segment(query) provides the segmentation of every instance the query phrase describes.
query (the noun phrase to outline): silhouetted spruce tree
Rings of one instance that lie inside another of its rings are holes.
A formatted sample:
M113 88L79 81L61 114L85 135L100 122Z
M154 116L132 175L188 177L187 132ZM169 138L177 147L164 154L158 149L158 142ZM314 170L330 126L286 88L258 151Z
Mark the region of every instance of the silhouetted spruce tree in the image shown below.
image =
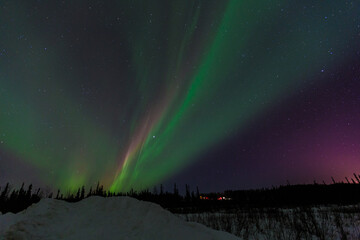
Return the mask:
M55 199L59 199L60 197L60 189L58 189L57 194L55 198Z
M174 194L175 196L179 196L179 191L177 187L176 183L174 183Z
M7 183L3 191L0 196L0 199L3 201L5 201L8 197L9 192L10 188L9 183Z
M100 189L100 184L101 183L97 182L96 190L95 191L95 195L99 195Z
M87 197L89 197L93 195L93 194L92 190L93 192L92 188L91 186L87 195Z
M164 194L163 190L163 186L164 185L160 184L160 195L163 195Z
M355 173L353 174L358 183L360 183L360 180L356 174Z
M28 189L26 193L26 200L29 201L30 201L32 192L32 185L31 183L28 187Z
M186 201L190 201L191 197L190 192L190 186L187 184L185 184L185 193L186 191L185 199Z
M23 182L19 191L18 197L21 201L24 197L25 198L26 193L24 189L24 184Z
M101 196L105 196L104 188L102 184L99 189L98 195Z
M336 182L333 177L331 177L333 184L336 184Z
M345 177L346 180L349 185L350 183L347 177Z
M94 195L101 196L107 195L106 194L106 192L104 192L104 188L102 184L101 186L99 182L98 181L97 185Z
M84 199L85 197L85 186L82 186L81 190L80 199Z
M80 198L80 189L79 187L75 198L77 200L81 199Z

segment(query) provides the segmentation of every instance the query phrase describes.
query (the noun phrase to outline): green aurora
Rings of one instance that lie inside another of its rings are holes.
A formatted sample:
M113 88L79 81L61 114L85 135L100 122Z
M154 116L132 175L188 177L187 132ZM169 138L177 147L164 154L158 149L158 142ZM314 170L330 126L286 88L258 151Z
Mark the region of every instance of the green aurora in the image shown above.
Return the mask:
M160 183L191 165L204 152L246 127L265 112L302 88L307 81L316 77L341 60L329 55L329 49L333 52L347 52L351 37L355 30L349 27L343 28L343 42L336 37L339 25L350 26L350 19L343 15L329 24L322 16L336 8L341 8L345 12L353 11L353 6L331 3L309 9L309 15L297 13L295 7L290 14L281 14L284 6L289 7L285 1L231 1L163 1L158 4L148 1L112 1L101 6L93 6L90 13L84 17L87 27L79 38L78 46L84 44L84 48L73 46L67 41L66 24L60 21L61 16L50 14L49 26L35 22L46 17L42 14L28 17L30 3L18 9L15 3L7 2L8 12L0 17L8 32L2 41L9 44L15 38L16 42L4 52L0 64L0 123L2 139L1 149L14 155L40 171L42 182L64 189L75 189L83 185L92 185L99 180L113 191L126 191L132 188L138 190L148 188ZM82 3L73 3L63 10L66 19L73 18L77 12L70 9L85 9ZM90 74L91 63L97 63L101 73ZM114 76L110 74L113 68L119 68L122 75ZM84 78L88 78L90 87L84 87ZM51 31L49 35L44 34L46 27ZM98 34L100 39L92 40ZM73 42L77 37L69 37Z

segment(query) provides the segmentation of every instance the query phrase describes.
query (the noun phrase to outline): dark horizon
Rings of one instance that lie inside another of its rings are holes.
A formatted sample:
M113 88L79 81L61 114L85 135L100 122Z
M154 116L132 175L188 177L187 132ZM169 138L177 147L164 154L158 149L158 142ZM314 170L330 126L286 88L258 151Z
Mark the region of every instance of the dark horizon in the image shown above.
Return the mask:
M206 194L223 193L231 191L233 192L242 191L257 191L277 189L284 187L310 186L323 185L352 184L360 184L360 174L353 173L353 176L346 176L341 179L337 179L331 176L329 181L323 180L320 181L314 180L311 182L296 182L294 183L287 180L283 183L275 185L274 184L267 186L261 186L250 188L226 188L222 190L207 190L206 186L201 186L196 184L192 185L187 183L183 183L173 182L163 183L140 190L130 189L130 192L134 191L137 192L148 191L152 193L159 192L162 187L164 193L174 193L174 187L176 186L177 191L183 198L186 194L187 187L190 192L196 192L198 191L202 194ZM77 188L73 189L69 189L55 188L48 185L44 185L28 182L15 183L11 182L1 183L0 186L0 192L4 189L6 185L9 185L12 190L20 189L21 186L27 188L31 185L33 189L40 189L46 195L55 194L59 191L64 194L75 194L84 187L86 191L87 190L95 189L101 187L105 192L109 191L114 194L125 194L129 192L119 191L112 191L101 183L100 181L99 181L91 185L83 185Z

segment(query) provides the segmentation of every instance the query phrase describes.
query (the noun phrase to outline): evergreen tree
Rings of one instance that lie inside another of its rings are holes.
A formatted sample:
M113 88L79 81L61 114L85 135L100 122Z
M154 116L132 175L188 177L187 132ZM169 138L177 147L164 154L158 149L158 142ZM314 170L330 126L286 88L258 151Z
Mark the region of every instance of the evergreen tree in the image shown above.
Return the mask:
M26 193L26 199L29 201L31 198L32 188L32 184L30 184Z
M76 199L79 200L80 198L80 189L79 187L76 195Z
M185 189L186 193L185 198L186 201L190 201L191 196L190 193L190 186L187 184L185 184Z
M0 196L0 200L3 201L5 201L8 197L9 192L10 188L9 183L7 183L3 191Z
M160 188L160 195L163 195L164 191L163 193L163 185L161 183Z
M100 189L100 184L101 183L97 182L96 190L95 191L95 195L99 195Z
M333 184L336 184L336 182L334 178L332 177L331 177Z
M92 196L93 195L92 188L91 186L87 195L87 197Z
M84 199L85 197L85 186L82 186L81 191L80 199Z
M60 195L60 189L58 189L57 194L55 199L59 199Z
M355 173L353 174L358 183L360 183L360 180L356 174Z
M176 183L174 183L174 194L176 197L179 196L179 191L177 187Z

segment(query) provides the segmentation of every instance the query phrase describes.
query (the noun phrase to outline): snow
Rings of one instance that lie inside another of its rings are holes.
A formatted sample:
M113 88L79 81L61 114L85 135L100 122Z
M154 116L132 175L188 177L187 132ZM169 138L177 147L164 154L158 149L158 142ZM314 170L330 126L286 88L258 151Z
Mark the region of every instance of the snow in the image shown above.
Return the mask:
M76 203L68 203L63 201L51 199L44 199L20 213L16 214L8 213L0 216L0 240L7 239L21 240L34 239L45 239L49 240L56 239L84 239L89 240L94 239L99 239L103 240L110 239L138 240L145 239L172 239L176 240L181 239L234 240L239 238L228 233L214 230L197 223L187 222L165 210L158 205L148 202L141 201L128 197L119 197L105 198L93 196Z
M278 240L299 239L315 239L338 240L343 239L360 240L360 205L339 206L334 205L332 206L317 206L305 207L283 208L252 208L246 209L242 208L226 211L182 214L178 214L178 216L189 221L198 222L214 229L227 231L243 239L254 240L265 240L274 239Z

